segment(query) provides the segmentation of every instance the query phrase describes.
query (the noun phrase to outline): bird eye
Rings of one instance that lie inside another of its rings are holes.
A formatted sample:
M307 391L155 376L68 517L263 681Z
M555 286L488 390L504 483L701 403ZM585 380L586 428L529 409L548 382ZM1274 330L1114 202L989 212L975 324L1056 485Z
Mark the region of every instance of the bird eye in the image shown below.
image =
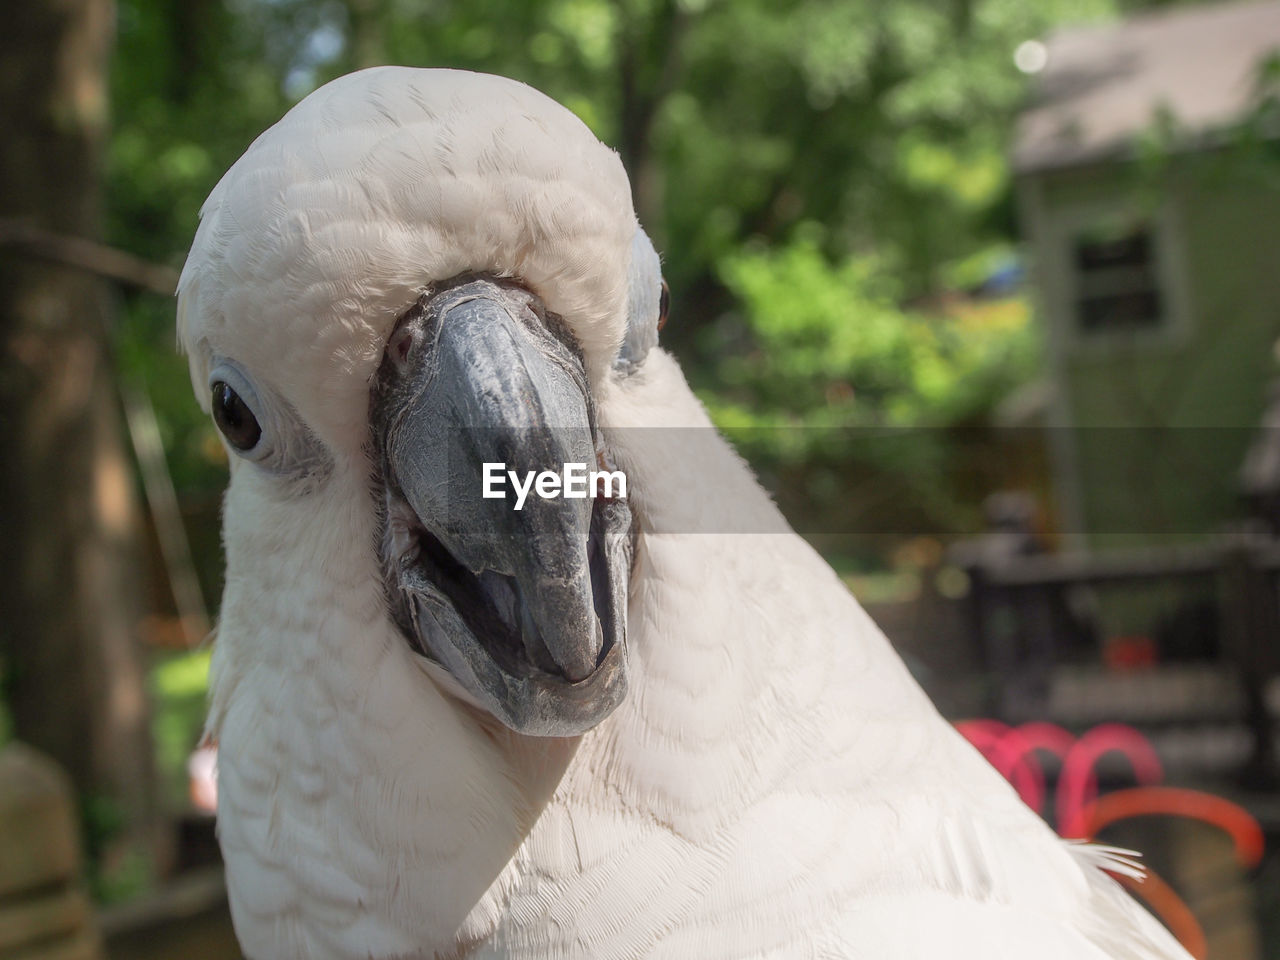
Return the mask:
M667 324L670 301L669 286L663 278L660 299L660 309L657 327L660 332Z
M231 445L241 451L249 451L256 446L261 436L262 430L255 416L241 397L226 381L216 381L212 387L212 404L214 420L221 431Z

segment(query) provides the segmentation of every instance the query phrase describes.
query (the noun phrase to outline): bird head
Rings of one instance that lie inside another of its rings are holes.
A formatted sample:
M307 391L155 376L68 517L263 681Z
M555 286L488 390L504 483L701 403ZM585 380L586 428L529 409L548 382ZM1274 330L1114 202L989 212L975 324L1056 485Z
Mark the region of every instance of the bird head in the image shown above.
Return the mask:
M322 620L328 598L297 593L306 571L325 571L329 583L374 585L380 603L360 612L369 638L395 631L436 688L527 735L570 736L592 728L618 705L626 690L626 599L632 523L625 498L526 498L485 496L485 464L500 463L518 475L576 464L609 466L594 401L605 380L629 375L656 340L662 282L655 252L636 221L622 164L572 113L522 83L461 71L378 68L340 78L310 95L255 141L211 193L179 284L179 328L197 395L221 431L233 467L223 516L228 578L221 619L244 626L281 607L284 592L315 608L294 618Z

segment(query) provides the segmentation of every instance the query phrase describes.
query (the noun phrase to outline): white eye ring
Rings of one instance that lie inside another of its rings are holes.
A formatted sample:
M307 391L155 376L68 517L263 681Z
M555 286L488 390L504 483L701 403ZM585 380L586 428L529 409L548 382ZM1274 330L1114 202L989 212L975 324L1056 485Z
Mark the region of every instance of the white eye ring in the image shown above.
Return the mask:
M224 357L215 357L208 381L211 392L220 384L225 384L256 422L260 432L255 443L244 450L237 446L224 428L219 424L231 452L241 459L254 463L263 470L285 480L306 485L323 479L333 467L333 460L328 450L289 403L267 388L258 388L241 365Z
M238 457L254 462L262 462L274 451L274 433L272 420L247 376L235 365L223 359L216 364L209 375L208 381L214 404L218 403L219 385L225 385L257 423L258 435L255 443L247 447L242 447L237 444L219 418L216 409L214 417L230 448Z

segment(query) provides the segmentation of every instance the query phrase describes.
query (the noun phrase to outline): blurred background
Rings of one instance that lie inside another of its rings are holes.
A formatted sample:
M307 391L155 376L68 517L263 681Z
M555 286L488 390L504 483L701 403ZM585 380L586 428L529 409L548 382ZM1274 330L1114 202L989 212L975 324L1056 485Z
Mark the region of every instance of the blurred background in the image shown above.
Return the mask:
M662 335L718 424L742 449L793 523L831 560L945 712L1064 836L1094 836L1143 849L1158 877L1137 891L1198 956L1222 960L1280 958L1280 777L1275 750L1280 575L1280 3L1137 0L470 0L26 0L0 12L0 400L5 448L0 479L0 958L236 957L212 829L212 752L200 749L210 634L220 594L219 497L227 476L223 447L192 399L185 361L175 353L173 288L204 196L256 135L327 78L377 63L463 67L524 79L572 108L627 164L639 216L663 254L673 317Z

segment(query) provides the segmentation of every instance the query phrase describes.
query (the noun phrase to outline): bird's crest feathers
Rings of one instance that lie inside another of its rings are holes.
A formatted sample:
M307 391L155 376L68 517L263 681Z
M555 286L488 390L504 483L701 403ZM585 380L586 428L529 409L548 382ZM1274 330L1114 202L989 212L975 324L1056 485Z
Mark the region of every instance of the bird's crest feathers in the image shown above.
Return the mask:
M636 223L623 164L572 112L521 82L462 71L384 67L344 76L313 92L254 142L211 193L179 283L179 339L189 355L199 396L215 356L272 357L274 382L318 430L331 424L327 441L364 426L351 421L364 407L328 390L317 396L313 385L367 384L393 323L430 284L470 271L520 278L566 320L583 349L593 381L607 374L624 339L631 309L650 306L656 323L656 255ZM628 290L631 276L654 288L637 294ZM628 342L646 349L654 340L646 333ZM633 267L633 250L645 260Z

